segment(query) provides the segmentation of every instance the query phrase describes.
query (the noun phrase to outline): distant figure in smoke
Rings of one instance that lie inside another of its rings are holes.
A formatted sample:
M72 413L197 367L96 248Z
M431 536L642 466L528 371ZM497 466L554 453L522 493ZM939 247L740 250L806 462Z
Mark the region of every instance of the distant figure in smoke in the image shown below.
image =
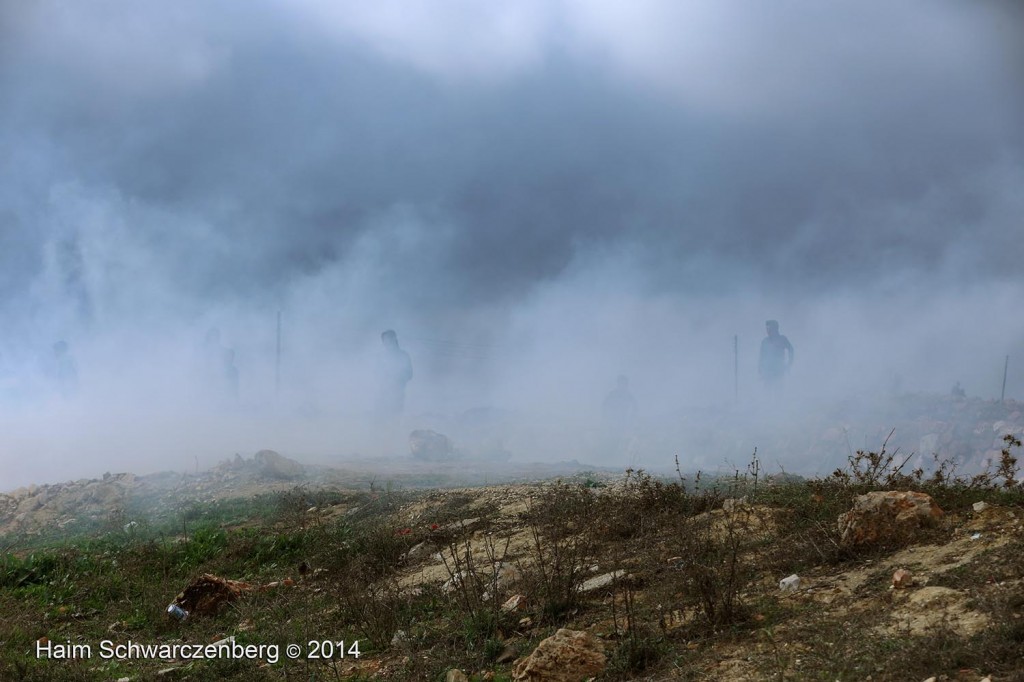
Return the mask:
M203 376L201 377L203 390L209 394L213 400L225 403L234 403L238 401L239 385L239 371L235 363L235 350L222 346L221 339L221 333L218 327L213 327L207 331L204 343L201 371Z
M951 394L954 399L961 400L966 399L966 392L961 386L959 381L957 381L951 390Z
M396 420L400 418L404 410L406 384L411 380L413 373L410 356L399 347L396 331L388 330L380 334L383 348L379 369L380 381L380 392L378 397L377 410L380 417L390 420Z
M759 369L759 374L762 380L769 389L774 389L779 387L784 376L791 366L794 359L794 348L786 336L779 334L779 323L775 320L767 320L766 325L766 336L763 340L760 348Z
M629 379L624 375L619 375L617 379L616 386L605 398L602 405L602 411L605 442L609 454L620 455L624 453L633 429L637 411L636 402L629 388Z
M70 352L68 342L61 340L53 345L53 379L58 390L64 399L71 399L78 393L78 375L76 362Z
M204 342L202 352L202 367L203 379L206 384L213 384L212 377L218 376L220 370L222 366L224 348L221 343L221 333L218 327L212 327L207 331Z
M239 398L239 371L235 363L235 351L232 349L225 349L223 353L223 375L224 387L227 399L233 404L237 403Z

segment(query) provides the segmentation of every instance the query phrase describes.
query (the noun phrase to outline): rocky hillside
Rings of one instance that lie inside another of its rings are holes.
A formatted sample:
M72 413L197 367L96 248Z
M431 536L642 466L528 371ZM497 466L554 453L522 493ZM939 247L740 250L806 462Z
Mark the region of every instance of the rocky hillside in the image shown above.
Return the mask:
M491 481L521 481L561 475L573 475L584 468L577 463L514 465L489 461L425 462L412 458L376 459L371 462L343 462L333 467L305 465L271 450L263 450L248 458L238 455L209 470L193 473L163 472L154 474L106 473L100 478L31 485L0 493L0 536L58 538L99 529L117 529L132 520L158 523L230 500L242 500L300 489L373 491L378 488L416 488L473 484L478 485Z
M823 680L1024 680L1024 494L1000 477L983 484L892 474L891 462L868 453L836 478L811 481L762 476L756 462L747 474L717 481L661 479L632 471L624 476L575 475L526 483L424 490L385 485L314 483L305 469L269 452L252 459L237 459L202 477L166 480L109 475L102 480L28 489L7 497L8 522L22 531L6 537L0 572L0 610L9 615L0 626L0 679L141 680L145 679L620 680L634 679ZM35 656L41 643L97 644L103 640L169 644L264 645L263 654L243 659L167 657L61 660ZM59 526L75 505L94 510L99 523L53 545L47 534L26 531L45 517ZM309 642L333 641L331 656L310 656ZM298 660L282 654L287 643L303 643ZM156 508L167 517L143 516Z

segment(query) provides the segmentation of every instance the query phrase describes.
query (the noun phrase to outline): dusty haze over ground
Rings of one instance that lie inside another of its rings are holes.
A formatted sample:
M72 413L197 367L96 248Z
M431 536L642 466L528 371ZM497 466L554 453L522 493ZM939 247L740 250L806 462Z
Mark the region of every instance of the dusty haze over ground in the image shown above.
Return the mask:
M380 331L393 327L414 365L403 428L450 428L466 410L491 406L510 431L502 445L519 461L577 459L611 466L707 463L717 456L685 440L685 421L712 409L743 422L751 413L795 431L811 411L841 401L872 401L901 390L947 393L956 380L973 396L999 397L1005 355L1011 355L1006 396L1024 397L1023 237L1024 222L1024 11L1015 2L779 2L520 2L248 2L69 2L0 0L0 488L119 470L190 469L267 446L313 462L340 456L406 454L404 434L381 435L370 421ZM624 373L638 402L638 430L672 435L620 457L594 448L604 396ZM767 318L778 319L797 352L783 399L765 399L756 376L757 351ZM204 339L212 327L235 353L240 385L237 405L211 394ZM53 344L66 340L79 372L77 394L63 397L54 377ZM276 312L282 315L281 391L275 392ZM733 335L738 336L740 403L734 401ZM787 469L815 472L817 461L788 461Z

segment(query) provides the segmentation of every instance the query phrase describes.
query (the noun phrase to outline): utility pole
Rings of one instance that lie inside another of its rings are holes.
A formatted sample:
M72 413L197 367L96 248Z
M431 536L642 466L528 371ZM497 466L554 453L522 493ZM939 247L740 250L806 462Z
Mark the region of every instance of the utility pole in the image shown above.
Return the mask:
M1001 402L1005 402L1005 392L1007 375L1009 355L1006 355L1004 363L1004 371L1002 385L1001 398Z
M736 402L738 402L738 335L734 335L734 397Z
M275 378L275 398L279 395L280 391L281 375L280 376L281 362L282 330L281 315L280 309L277 313L276 336Z

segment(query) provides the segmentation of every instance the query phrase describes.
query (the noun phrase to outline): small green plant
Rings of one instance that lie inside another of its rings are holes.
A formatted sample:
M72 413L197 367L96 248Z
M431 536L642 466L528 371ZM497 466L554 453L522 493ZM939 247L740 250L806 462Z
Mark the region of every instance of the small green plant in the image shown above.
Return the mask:
M226 549L228 542L227 533L218 527L211 525L204 525L195 529L184 545L183 554L180 559L180 568L185 569L193 569L220 555Z
M921 472L910 475L904 474L903 469L913 456L912 454L899 458L899 448L891 452L887 449L888 443L895 432L894 428L885 439L879 452L859 450L848 458L847 469L835 469L830 478L837 483L844 486L860 486L885 489L905 485L910 482L920 480Z
M609 668L614 672L623 675L628 675L630 679L652 667L664 658L668 649L668 645L662 637L655 634L649 630L633 631L627 637L622 640L612 655Z
M620 576L615 579L615 592L611 598L612 618L617 631L622 631L626 634L614 652L610 666L612 670L620 674L633 676L646 670L658 662L666 653L667 647L664 637L655 633L652 627L643 621L636 600L636 594L631 581ZM621 628L620 619L617 595L621 597Z

